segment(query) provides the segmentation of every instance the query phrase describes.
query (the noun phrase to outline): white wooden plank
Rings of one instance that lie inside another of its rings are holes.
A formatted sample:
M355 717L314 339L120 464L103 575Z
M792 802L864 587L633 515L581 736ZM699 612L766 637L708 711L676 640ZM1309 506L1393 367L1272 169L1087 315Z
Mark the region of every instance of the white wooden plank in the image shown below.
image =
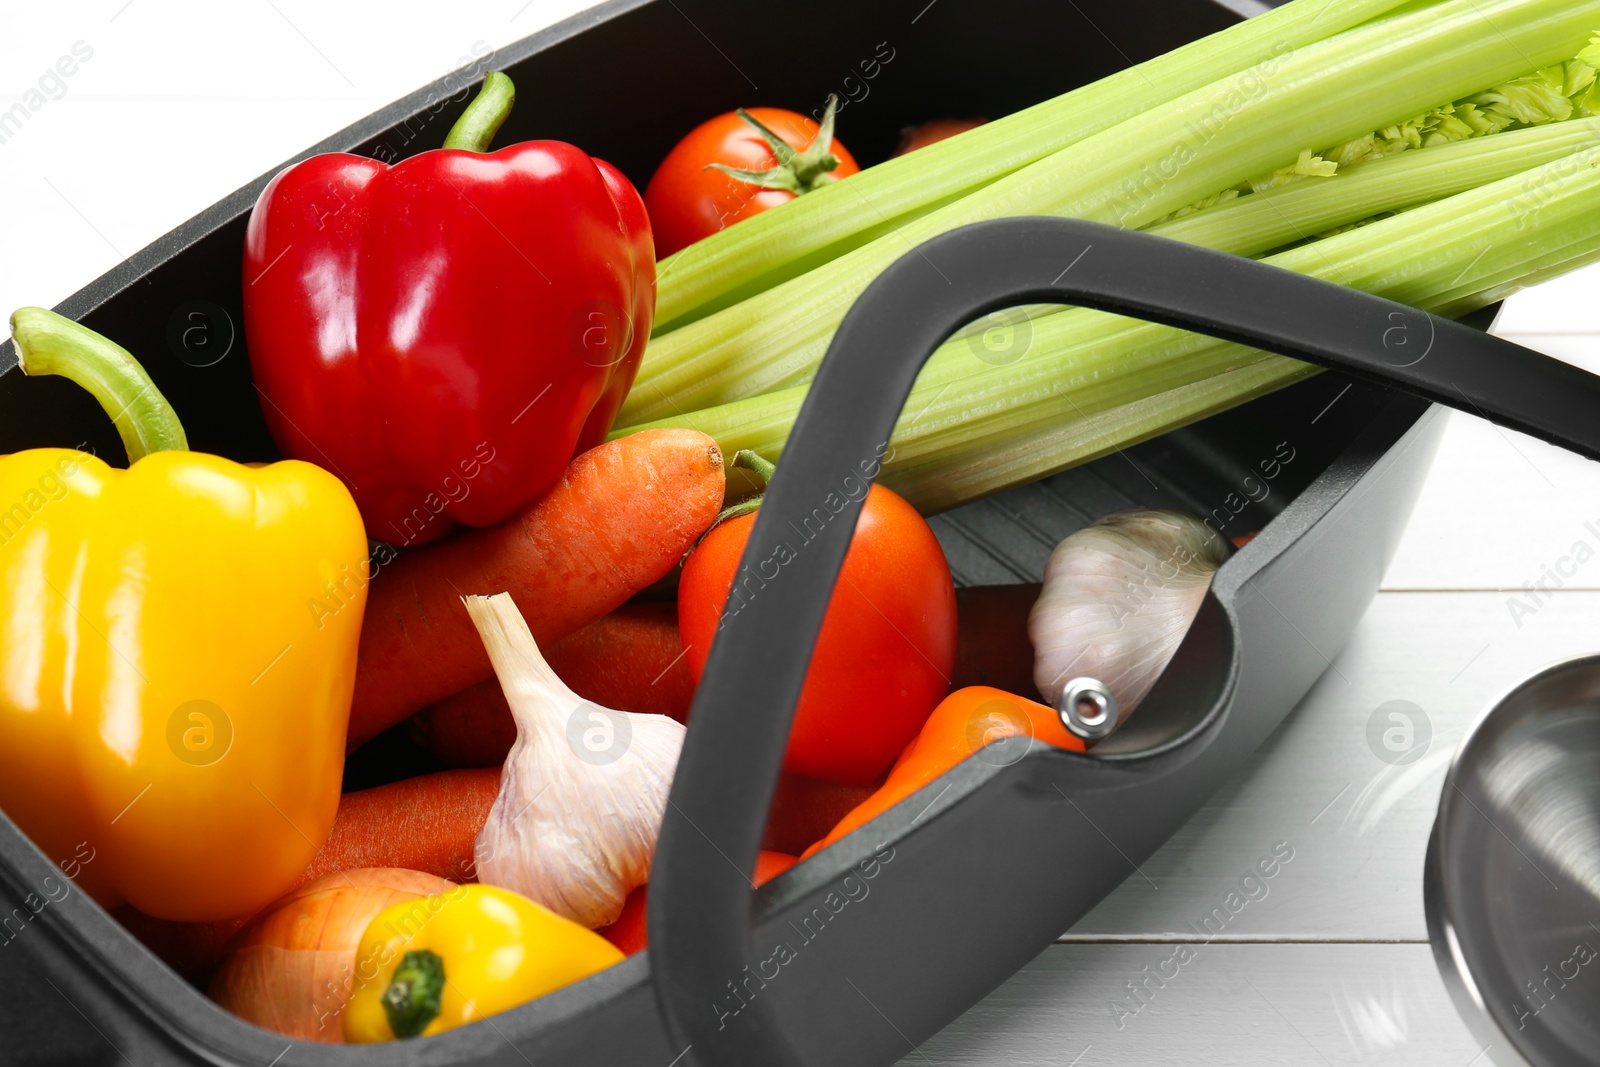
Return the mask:
M978 1005L903 1060L905 1065L951 1067L1104 1067L1189 1065L1257 1067L1261 1064L1386 1067L1484 1067L1493 1053L1477 1044L1453 1010L1426 945L1195 945L1181 966L1171 945L1054 945Z
M1600 589L1600 465L1564 450L1457 412L1451 412L1435 461L1382 587L1388 590L1449 589L1517 589L1542 582L1547 588Z
M491 48L586 4L572 0L537 0L531 7L475 4L440 7L411 3L381 26L322 11L307 36L270 9L190 11L114 3L93 13L41 5L18 9L0 50L10 71L42 71L77 37L94 44L97 56L7 149L0 185L9 203L27 204L12 242L31 254L0 267L4 306L54 302L114 261L304 145L448 68L483 39ZM1239 873L1280 839L1297 849L1263 898L1231 920L1224 937L1421 936L1417 870L1441 768L1386 771L1365 746L1365 724L1373 708L1391 698L1423 706L1435 730L1428 760L1437 760L1495 691L1551 657L1600 647L1600 601L1588 594L1562 594L1517 628L1501 595L1382 595L1345 654L1237 785L1216 798L1145 868L1159 888L1134 880L1078 928L1111 932L1181 930L1221 902ZM1129 1019L1111 1009L1112 999L1172 954L1172 945L1058 945L909 1059L910 1063L1031 1065L1368 1063L1463 1067L1488 1061L1455 1021L1424 945L1227 944L1219 937ZM1387 582L1395 589L1517 587L1557 560L1600 514L1596 475L1562 453L1466 419L1454 419L1435 471ZM1508 305L1501 329L1556 355L1600 370L1600 346L1583 333L1600 329L1591 295L1598 269L1521 294ZM236 151L188 159L188 183L177 189L161 175L170 139L147 134L227 121L252 131ZM71 179L110 157L124 162L114 187ZM222 72L235 98L221 102L197 99L192 88ZM1568 584L1600 588L1600 562ZM267 40L240 65L239 42Z
M1600 277L1600 266L1592 266L1519 293L1507 302L1499 321L1497 332L1522 334L1527 333L1574 333L1600 329L1600 316L1597 312L1592 295Z
M1495 332L1509 340L1541 352L1592 372L1600 373L1600 332L1591 332L1600 328L1600 316L1595 316L1589 332L1568 333L1509 333L1497 327Z
M0 96L9 108L78 43L93 51L49 98L3 145L0 202L6 205L8 255L0 258L0 309L54 304L213 202L356 120L482 55L593 5L589 0L459 0L444 5L426 0L392 0L383 6L385 18L372 19L368 5L288 1L272 4L149 3L108 0L98 3L6 4L0 43ZM170 165L176 145L227 143L226 151L189 151L180 181ZM437 145L444 131L423 131Z
M1198 930L1228 938L1426 940L1420 887L1422 859L1447 761L1464 733L1498 695L1515 682L1555 659L1600 649L1600 593L1562 593L1522 619L1513 621L1502 593L1381 593L1330 670L1257 753L1240 779L1217 794L1146 864L1069 933L1068 938L1193 937ZM1431 737L1414 764L1390 765L1369 742L1369 725L1378 715L1381 731L1397 724L1378 711L1391 701L1410 701ZM1244 877L1282 841L1294 854L1271 878L1246 884Z

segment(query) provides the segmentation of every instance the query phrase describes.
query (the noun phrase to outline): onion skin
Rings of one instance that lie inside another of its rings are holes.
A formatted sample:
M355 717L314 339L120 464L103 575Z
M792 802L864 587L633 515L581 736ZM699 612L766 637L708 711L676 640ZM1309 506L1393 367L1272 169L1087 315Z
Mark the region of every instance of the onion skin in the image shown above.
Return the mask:
M241 934L234 949L211 983L210 996L224 1007L249 1022L299 1040L327 1043L344 1043L341 1014L351 992L356 949L365 930L375 917L394 904L450 891L455 883L430 874L397 868L357 868L323 876L296 889L268 909Z
M1230 546L1197 516L1181 511L1137 510L1112 513L1061 541L1047 563L1042 591L1029 616L1028 632L1035 651L1034 680L1046 703L1055 707L1068 680L1087 675L1107 686L1119 705L1119 721L1133 712L1153 687L1187 633L1216 572L1231 552Z

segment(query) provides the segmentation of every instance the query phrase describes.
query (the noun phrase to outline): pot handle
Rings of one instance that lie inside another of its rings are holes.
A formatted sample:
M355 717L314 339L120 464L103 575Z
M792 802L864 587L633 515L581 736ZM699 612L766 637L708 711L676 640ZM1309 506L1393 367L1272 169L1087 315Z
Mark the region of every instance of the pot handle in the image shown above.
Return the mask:
M1188 329L1329 367L1489 419L1600 459L1600 379L1568 364L1404 305L1244 258L1101 224L1047 216L979 222L934 238L900 258L870 285L843 319L807 395L740 562L737 607L726 611L698 690L655 856L648 915L655 996L664 1026L685 1067L801 1066L806 1062L763 996L730 1017L712 1008L760 957L751 949L752 872L809 659L869 483L877 475L913 381L932 352L959 327L988 312L1024 303L1070 303Z

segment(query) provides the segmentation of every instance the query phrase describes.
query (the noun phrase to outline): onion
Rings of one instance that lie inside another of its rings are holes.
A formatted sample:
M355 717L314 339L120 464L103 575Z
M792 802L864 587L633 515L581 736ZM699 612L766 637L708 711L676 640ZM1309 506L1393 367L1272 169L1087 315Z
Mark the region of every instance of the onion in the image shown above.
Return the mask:
M236 946L211 983L210 995L224 1007L252 1023L300 1040L342 1044L341 1012L351 993L356 949L365 930L377 915L393 904L447 892L455 884L430 874L397 868L358 868L326 875L297 888L266 911L241 934Z
M1120 722L1147 696L1189 629L1215 573L1231 552L1227 543L1198 517L1181 511L1135 510L1114 513L1062 540L1047 562L1041 595L1030 612L1028 630L1035 652L1034 682L1047 703L1057 705L1064 687L1074 678L1091 677L1102 683L1117 701Z

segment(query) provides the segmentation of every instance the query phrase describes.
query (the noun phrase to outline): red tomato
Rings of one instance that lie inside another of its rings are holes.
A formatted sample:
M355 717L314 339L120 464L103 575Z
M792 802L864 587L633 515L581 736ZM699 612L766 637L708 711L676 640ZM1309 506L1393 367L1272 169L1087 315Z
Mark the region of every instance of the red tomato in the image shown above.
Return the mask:
M933 531L911 505L891 491L874 484L867 497L817 641L791 731L783 769L791 773L838 784L859 785L875 781L910 742L948 689L956 652L957 610L950 570ZM713 527L685 562L679 586L679 625L691 670L699 680L755 516L748 513Z
M798 192L776 188L763 188L709 167L716 164L759 173L776 169L779 161L760 131L733 111L708 120L684 137L661 163L647 187L645 198L660 259L731 224L794 199ZM859 172L859 166L844 146L835 141L820 145L810 165L802 162L795 177L801 193L830 180ZM746 112L802 154L811 148L820 128L811 118L789 110L757 107ZM838 162L831 170L822 170L821 157L829 152Z
M845 785L823 782L785 773L780 775L771 805L762 844L764 848L797 855L825 836L849 813L871 796L878 788L877 784Z
M901 139L891 157L897 157L985 124L987 119L939 119L903 129Z
M617 920L611 924L596 931L627 955L632 955L647 948L647 885L636 888L630 893ZM753 880L758 887L797 864L796 856L764 850L758 853Z

